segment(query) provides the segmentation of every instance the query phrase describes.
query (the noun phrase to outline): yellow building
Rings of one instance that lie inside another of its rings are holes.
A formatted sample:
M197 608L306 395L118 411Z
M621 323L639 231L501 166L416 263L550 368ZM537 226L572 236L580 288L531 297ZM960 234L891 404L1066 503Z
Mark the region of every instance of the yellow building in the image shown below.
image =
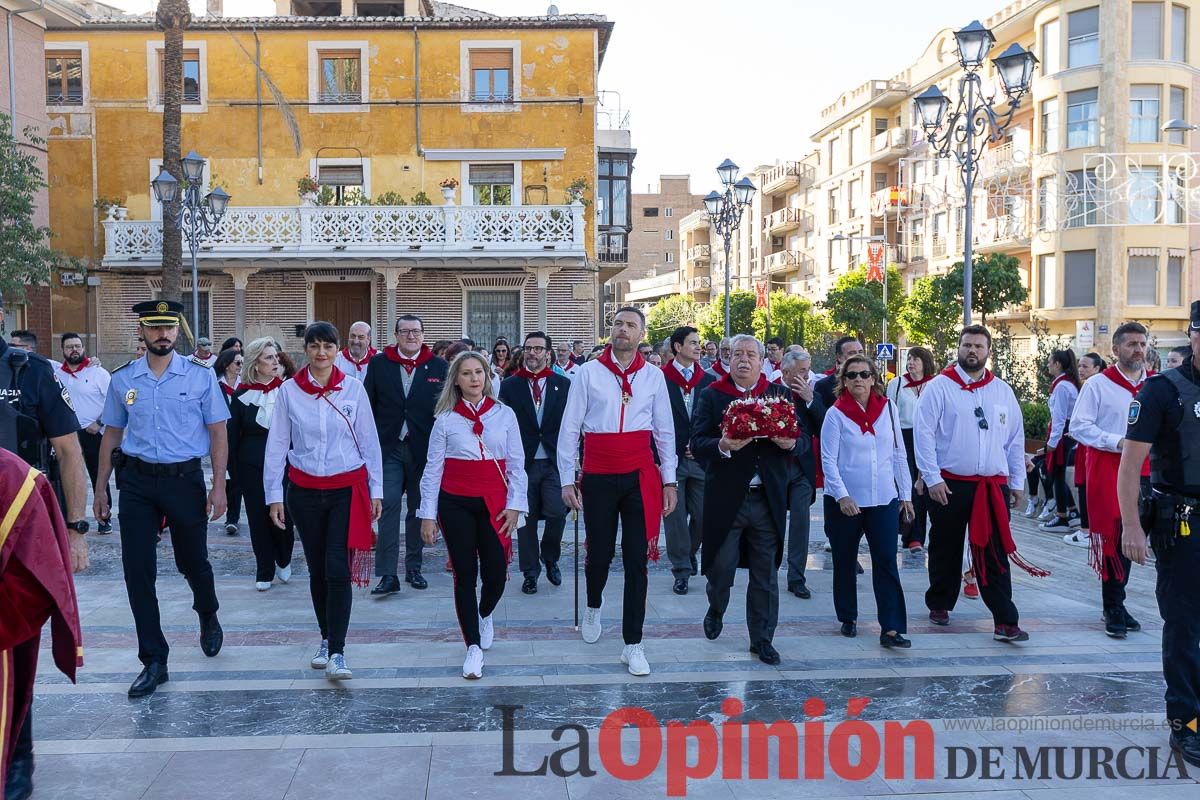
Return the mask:
M373 323L378 343L386 343L398 313L424 314L428 339L470 337L482 342L542 327L555 336L593 338L597 326L593 223L569 187L580 178L588 200L596 187L596 79L612 26L603 16L581 15L505 18L426 0L398 2L295 2L273 18L195 18L185 37L182 149L205 155L204 190L220 185L234 198L219 228L201 242L199 257L201 335L276 336L293 351L306 321L330 318L344 331L357 318ZM50 223L58 246L93 263L90 286L56 290L55 328L95 330L101 355L132 351L134 328L127 308L160 288L161 211L149 188L160 167L162 118L160 101L162 35L149 17L86 21L81 28L46 32L47 76L64 65L83 74L81 90L50 105ZM267 82L256 80L254 56L287 103L298 130L295 140ZM309 176L320 185L316 199L299 195L298 181ZM190 303L189 253L185 241L185 301ZM112 211L92 208L101 198L118 201Z

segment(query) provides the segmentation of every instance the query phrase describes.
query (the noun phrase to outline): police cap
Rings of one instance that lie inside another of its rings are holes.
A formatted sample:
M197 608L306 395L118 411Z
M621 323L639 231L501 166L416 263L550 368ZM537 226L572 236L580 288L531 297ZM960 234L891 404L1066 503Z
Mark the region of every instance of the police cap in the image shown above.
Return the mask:
M175 301L160 300L137 303L132 307L132 311L137 314L139 324L147 326L161 326L178 325L184 308L183 304Z

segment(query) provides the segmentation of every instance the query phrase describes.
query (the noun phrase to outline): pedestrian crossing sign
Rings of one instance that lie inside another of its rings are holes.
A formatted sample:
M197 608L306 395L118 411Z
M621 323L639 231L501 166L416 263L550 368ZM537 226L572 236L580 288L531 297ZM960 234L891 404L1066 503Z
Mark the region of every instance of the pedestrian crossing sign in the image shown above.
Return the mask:
M875 359L881 361L890 361L894 359L894 355L895 345L891 343L880 343L876 345Z

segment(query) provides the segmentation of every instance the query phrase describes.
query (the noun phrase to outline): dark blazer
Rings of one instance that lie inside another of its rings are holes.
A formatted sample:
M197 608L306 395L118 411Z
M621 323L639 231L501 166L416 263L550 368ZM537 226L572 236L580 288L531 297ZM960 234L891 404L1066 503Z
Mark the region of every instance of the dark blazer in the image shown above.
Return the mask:
M827 408L821 396L814 390L812 405L808 407L798 396L795 403L798 421L803 435L810 438L819 434ZM810 447L797 456L796 460L800 469L807 479L810 486L814 488L814 499L816 482L816 462L814 450Z
M385 353L381 352L371 359L364 385L372 410L379 436L383 456L387 458L398 446L403 425L407 421L409 446L419 466L423 467L428 455L429 441L434 421L434 410L447 377L448 363L440 357L434 357L415 369L409 395L404 395L402 379L403 366L390 360Z
M683 390L671 381L666 380L667 390L671 405L674 424L676 446L678 459L682 461L685 457L686 450L690 443L692 431L692 417L688 414L683 395ZM693 413L698 405L700 395L707 386L716 380L716 376L706 371L702 371L700 382L693 391ZM702 369L697 362L694 369Z
M707 571L733 525L748 491L750 481L756 472L760 477L777 534L776 567L782 562L788 502L789 469L794 459L811 450L811 440L801 435L792 451L784 451L767 439L755 440L726 459L719 451L718 444L721 438L720 425L726 409L735 398L717 390L710 385L696 398L692 421L691 449L695 457L706 462L706 487L703 512L703 543L702 550L703 572ZM789 389L773 383L767 387L767 395L793 398ZM747 566L744 551L739 565Z
M814 385L814 394L822 399L824 410L832 407L836 401L835 390L837 383L837 376L834 374L825 376ZM822 411L821 420L817 426L817 430L813 433L819 433L820 424L823 424L823 418L824 414Z
M235 474L240 466L244 465L261 473L263 467L268 430L259 425L256 419L259 406L243 404L238 398L247 390L238 389L229 402L230 418L227 423L227 432L229 445L228 462L230 474Z
M502 381L499 392L501 402L513 409L517 419L524 449L526 470L530 469L539 444L543 446L551 462L557 466L557 448L560 426L571 384L570 378L553 373L547 377L544 390L542 422L539 426L528 379L514 375Z

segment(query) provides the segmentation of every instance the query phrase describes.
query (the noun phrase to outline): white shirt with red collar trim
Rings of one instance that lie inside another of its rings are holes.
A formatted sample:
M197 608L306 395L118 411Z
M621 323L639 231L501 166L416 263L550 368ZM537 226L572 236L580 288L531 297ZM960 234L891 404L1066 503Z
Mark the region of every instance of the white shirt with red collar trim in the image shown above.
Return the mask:
M354 364L351 360L347 359L340 349L334 359L334 365L346 375L355 378L361 382L365 380L369 364L370 358L368 358L360 365Z
M1127 389L1119 385L1101 373L1087 380L1080 390L1071 415L1070 436L1079 442L1094 449L1110 452L1118 452L1118 442L1126 435L1129 407L1134 398ZM1139 389L1146 379L1146 373L1144 367L1141 374L1129 382Z
M98 364L92 363L75 373L67 373L60 362L54 370L55 377L67 392L81 429L99 421L104 408L106 397L111 379L110 373Z
M420 487L421 501L416 515L421 519L437 519L438 501L446 459L504 461L507 487L506 509L528 512L527 477L524 467L525 455L518 422L514 412L507 406L497 403L480 418L485 427L482 436L484 453L480 453L480 438L473 433L473 421L452 410L436 416L432 429L427 462L423 472Z

